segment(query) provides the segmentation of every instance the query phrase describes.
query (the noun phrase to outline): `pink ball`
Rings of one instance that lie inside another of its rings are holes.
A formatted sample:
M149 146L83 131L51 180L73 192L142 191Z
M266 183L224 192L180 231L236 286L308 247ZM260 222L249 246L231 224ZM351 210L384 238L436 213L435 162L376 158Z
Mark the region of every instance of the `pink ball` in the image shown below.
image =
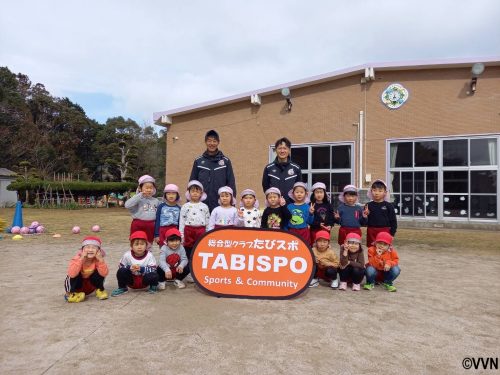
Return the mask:
M95 226L91 226L93 227L91 228L93 232L99 232L100 230L100 226L98 225L93 225Z
M37 221L33 221L30 226L32 228L36 228L41 224Z
M38 227L37 225L36 232L37 233L44 233L45 231L45 227L41 225L39 225Z
M22 227L20 230L20 234L28 234L29 232L29 228L27 227Z
M18 234L20 233L20 229L22 229L18 226L15 226L11 228L11 233L14 234Z
M74 226L72 229L72 233L75 234L81 233L80 232L80 227L78 226Z

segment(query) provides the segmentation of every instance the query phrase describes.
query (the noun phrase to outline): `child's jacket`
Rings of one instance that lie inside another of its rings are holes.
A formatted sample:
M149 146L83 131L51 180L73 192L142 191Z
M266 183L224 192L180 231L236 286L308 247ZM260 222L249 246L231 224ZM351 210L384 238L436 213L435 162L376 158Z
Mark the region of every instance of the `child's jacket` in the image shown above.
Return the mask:
M81 274L83 278L89 278L96 269L101 276L104 277L108 276L109 271L108 267L104 260L100 262L95 258L93 258L91 263L86 263L84 259L80 259L81 255L81 249L71 260L68 269L67 273L70 278L74 278L80 274Z
M384 265L388 264L391 267L398 265L399 261L399 257L397 252L395 249L391 248L380 255L378 255L375 246L371 246L368 250L368 264L372 266L378 270L384 270Z
M329 248L325 251L321 252L319 252L315 245L312 249L315 256L316 264L317 262L318 267L322 269L327 267L331 267L338 268L340 263L338 258L334 251L330 248Z

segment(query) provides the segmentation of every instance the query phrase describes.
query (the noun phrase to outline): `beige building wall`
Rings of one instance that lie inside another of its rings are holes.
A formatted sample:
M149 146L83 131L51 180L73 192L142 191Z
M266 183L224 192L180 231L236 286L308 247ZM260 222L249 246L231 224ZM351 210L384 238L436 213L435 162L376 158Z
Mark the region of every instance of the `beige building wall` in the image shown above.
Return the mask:
M500 67L488 67L477 81L477 92L473 95L467 95L471 76L469 68L389 71L375 71L376 80L365 84L360 84L361 74L291 90L293 109L289 113L285 111L285 101L279 94L263 96L261 106L252 105L249 99L244 101L173 117L173 124L169 126L167 142L166 183L177 183L182 191L186 187L194 159L205 150L204 135L209 129L215 129L221 136L220 149L231 159L236 178L237 189L251 188L260 194L259 199L263 199L261 184L262 172L269 159L269 146L282 136L286 136L295 144L329 142L357 141L357 126L360 110L365 113L365 151L363 175L370 173L373 179L386 177L386 139L398 138L495 133L500 133ZM400 109L390 110L381 103L381 94L388 85L397 82L409 89L409 99ZM353 181L358 186L358 143L353 149L356 156Z

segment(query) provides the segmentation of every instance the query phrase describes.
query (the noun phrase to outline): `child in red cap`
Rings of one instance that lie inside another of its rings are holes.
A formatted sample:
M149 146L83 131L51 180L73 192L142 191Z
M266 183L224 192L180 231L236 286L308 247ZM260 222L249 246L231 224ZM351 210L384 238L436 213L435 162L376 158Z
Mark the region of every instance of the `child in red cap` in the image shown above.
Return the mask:
M315 276L311 281L309 287L315 287L319 285L319 278L324 279L329 281L332 288L338 288L337 272L339 265L339 260L335 253L330 246L330 233L326 231L320 231L316 233L316 240L312 249L315 256L316 268Z
M88 236L83 239L81 248L71 260L68 269L68 273L65 282L66 293L65 297L68 302L75 303L82 302L86 295L96 291L96 297L101 300L107 299L108 295L103 285L105 277L109 274L108 266L104 260L105 253L101 248L102 243L100 237Z
M356 233L352 232L347 234L344 243L340 249L340 281L339 290L346 290L348 281L352 280L352 291L360 291L360 284L365 274L365 260L361 243L361 236Z
M368 250L368 263L366 266L366 283L363 289L370 290L374 289L375 280L383 280L382 284L388 291L393 292L397 290L393 283L400 273L399 262L399 257L397 251L392 246L393 238L388 232L379 232L376 237L373 245Z
M164 290L166 286L166 281L173 281L176 286L181 289L186 287L183 280L190 271L187 267L189 261L184 248L181 244L181 234L179 230L175 228L170 228L165 234L165 244L161 247L161 251L157 271L159 277L158 290Z
M115 297L128 292L128 287L135 289L141 289L149 286L149 293L156 293L158 288L158 275L156 271L157 263L155 258L151 251L148 250L148 235L143 231L136 231L130 235L130 239L131 249L125 253L120 261L119 268L117 272L118 288L114 290L111 295Z

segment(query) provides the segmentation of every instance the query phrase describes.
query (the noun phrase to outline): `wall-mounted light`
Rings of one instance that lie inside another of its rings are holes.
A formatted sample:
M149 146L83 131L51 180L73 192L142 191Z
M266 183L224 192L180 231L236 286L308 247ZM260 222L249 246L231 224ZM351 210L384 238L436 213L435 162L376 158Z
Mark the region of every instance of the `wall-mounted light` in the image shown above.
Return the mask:
M172 138L174 143L176 141L180 138L178 136L175 136Z
M477 84L478 77L484 72L485 67L483 63L474 63L471 70L472 76L470 84L470 89L469 94L472 95L476 92Z
M286 108L287 112L291 112L292 108L292 105L290 89L287 87L286 87L281 90L281 95L285 98L286 102Z

